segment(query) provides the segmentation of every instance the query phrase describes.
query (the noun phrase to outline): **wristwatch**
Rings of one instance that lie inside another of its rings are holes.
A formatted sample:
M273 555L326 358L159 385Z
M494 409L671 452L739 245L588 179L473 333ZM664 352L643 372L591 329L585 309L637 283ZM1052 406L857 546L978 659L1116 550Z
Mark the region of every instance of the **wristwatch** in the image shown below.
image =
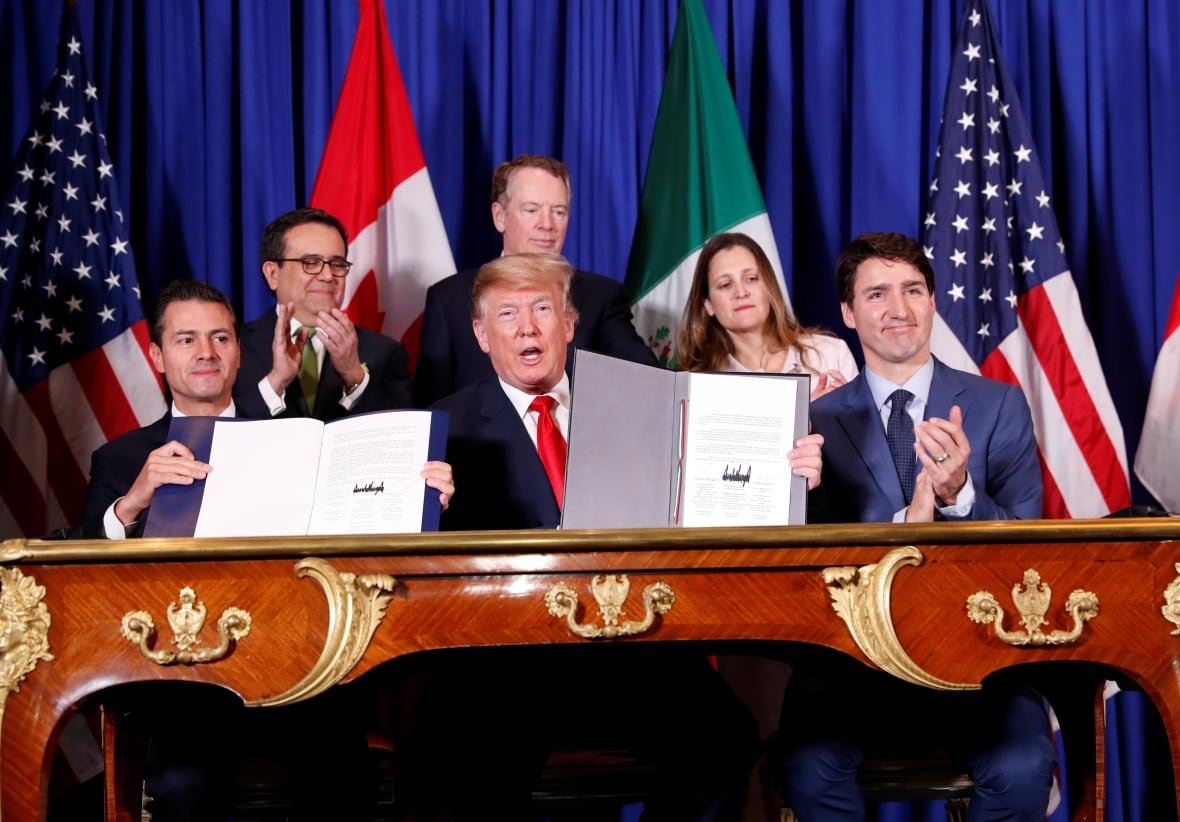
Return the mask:
M347 396L352 394L363 382L364 378L359 381L346 385L344 389L344 395ZM369 369L366 363L362 362L361 366L365 373L369 374Z

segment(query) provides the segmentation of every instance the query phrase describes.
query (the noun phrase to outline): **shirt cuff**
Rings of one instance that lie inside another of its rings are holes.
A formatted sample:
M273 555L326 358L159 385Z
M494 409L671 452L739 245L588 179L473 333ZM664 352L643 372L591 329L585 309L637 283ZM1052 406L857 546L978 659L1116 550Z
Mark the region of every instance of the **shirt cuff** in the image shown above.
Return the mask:
M129 524L123 524L114 511L117 504L123 497L119 497L109 507L104 514L103 520L104 532L107 539L118 540L126 539L129 533L135 526L138 520Z
M370 374L366 367L363 379L351 393L343 393L339 403L345 410L351 410L364 392L370 381Z
M975 493L972 479L969 473L964 485L957 495L955 505L939 506L937 509L944 518L959 519L968 517L972 512L975 499Z
M258 384L258 389L263 401L272 417L281 414L286 410L285 399L277 394L276 394L265 375Z

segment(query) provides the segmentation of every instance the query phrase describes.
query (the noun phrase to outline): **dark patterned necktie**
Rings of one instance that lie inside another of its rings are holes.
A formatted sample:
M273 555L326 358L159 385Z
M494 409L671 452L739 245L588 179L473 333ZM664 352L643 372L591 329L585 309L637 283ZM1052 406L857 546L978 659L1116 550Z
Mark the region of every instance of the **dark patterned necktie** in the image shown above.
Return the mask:
M906 409L913 396L910 392L900 389L890 395L891 410L887 425L887 437L890 449L902 487L905 503L908 505L912 499L916 459L914 449L915 438L913 421Z
M552 488L559 509L563 507L564 487L564 477L566 458L566 442L552 414L556 401L552 396L541 395L534 398L528 410L537 412L537 448L543 466Z

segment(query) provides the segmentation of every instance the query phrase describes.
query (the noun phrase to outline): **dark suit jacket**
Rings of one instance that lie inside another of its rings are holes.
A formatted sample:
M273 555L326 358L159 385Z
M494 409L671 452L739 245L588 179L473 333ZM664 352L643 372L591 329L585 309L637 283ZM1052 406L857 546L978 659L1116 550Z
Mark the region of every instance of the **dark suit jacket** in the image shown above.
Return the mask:
M976 498L969 518L975 520L1040 518L1042 505L1042 481L1030 411L1022 393L1017 387L950 368L936 359L925 417L948 418L951 405L959 405L963 415L963 428L971 447L968 469L974 484ZM811 407L812 429L824 436L822 483L809 497L809 520L816 522L889 521L905 504L898 475L890 453L884 428L863 372L855 380L817 400Z
M71 538L94 539L106 538L103 521L105 512L115 500L126 494L138 476L150 452L165 444L171 420L169 411L157 421L145 427L131 431L99 447L92 455L89 483L79 523L71 534ZM147 516L146 510L130 535L141 536Z
M536 448L494 374L434 404L431 408L450 411L446 458L453 468L456 494L441 520L442 530L475 530L555 528L560 524L560 513Z
M423 408L494 373L488 355L481 350L472 330L471 295L478 269L466 269L435 284L427 290L422 326L420 349L414 379L414 404ZM571 298L580 315L568 350L566 369L571 374L574 349L581 348L647 365L658 365L656 358L634 329L628 296L621 283L601 275L575 269L571 284Z
M329 362L323 362L314 411L310 415L297 379L291 381L285 393L286 410L279 417L303 417L312 416L325 422L354 414L410 407L410 386L407 357L400 343L386 336L357 326L359 357L369 368L370 381L364 392L349 412L338 403L344 388L342 379ZM256 419L269 419L270 414L258 390L258 383L271 369L273 363L272 346L276 316L272 311L243 327L241 338L241 365L233 390L233 397L240 416Z

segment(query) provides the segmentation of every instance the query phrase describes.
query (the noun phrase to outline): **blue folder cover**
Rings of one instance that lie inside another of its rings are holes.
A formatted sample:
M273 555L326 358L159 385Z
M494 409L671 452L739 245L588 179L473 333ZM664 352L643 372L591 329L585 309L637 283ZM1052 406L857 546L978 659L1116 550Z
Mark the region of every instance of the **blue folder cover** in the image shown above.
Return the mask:
M191 537L194 533L203 498L205 480L199 480L190 485L163 485L155 491L144 530L144 537ZM172 417L168 438L183 443L192 451L196 459L206 463L209 459L215 428L218 424L233 424L246 419L205 416ZM429 460L445 460L449 413L445 411L431 411L432 416L427 453ZM423 532L438 530L441 511L438 493L429 488L424 498L421 526Z

